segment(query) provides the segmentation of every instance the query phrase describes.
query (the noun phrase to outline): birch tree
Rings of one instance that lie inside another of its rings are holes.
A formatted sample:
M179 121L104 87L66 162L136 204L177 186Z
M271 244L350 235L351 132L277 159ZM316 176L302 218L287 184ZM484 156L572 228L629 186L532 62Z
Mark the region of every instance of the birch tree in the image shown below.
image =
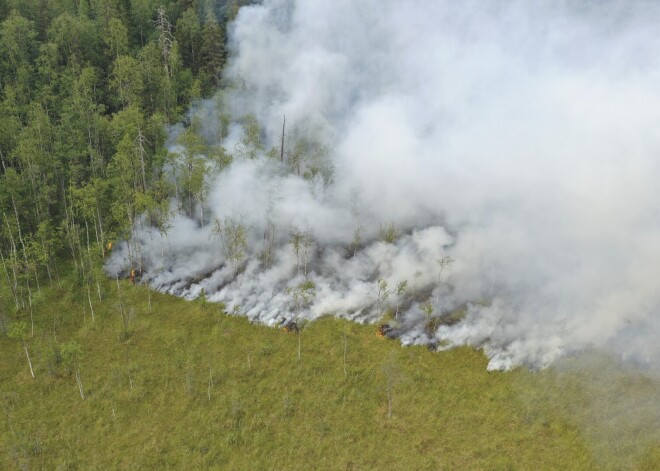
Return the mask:
M84 389L81 378L79 366L79 360L82 355L82 347L75 341L70 341L60 346L60 352L63 366L64 366L68 374L75 374L76 381L81 399L85 401Z
M242 263L246 257L247 241L247 228L239 219L232 217L227 217L222 221L216 219L214 224L213 233L221 238L225 259L233 266L234 276L237 276Z
M395 290L395 294L397 299L396 302L395 319L398 319L399 312L399 308L402 300L407 291L408 284L407 280L403 280L397 284Z
M440 268L438 275L438 289L441 283L441 279L444 269L450 267L454 263L454 259L449 256L444 256L436 260ZM439 288L436 296L436 304L440 303L439 302Z
M420 310L425 314L426 320L425 325L425 329L429 335L431 335L432 325L432 317L434 310L434 306L429 298L427 301L420 305Z
M376 295L377 309L377 314L379 318L382 316L382 312L383 305L387 300L392 292L388 288L388 284L386 280L382 279L378 279L376 286L374 290Z
M13 324L10 330L9 334L10 338L18 340L21 344L24 350L27 360L32 378L35 378L35 376L31 360L28 349L27 342L28 335L27 333L28 329L27 325L24 321L20 321Z

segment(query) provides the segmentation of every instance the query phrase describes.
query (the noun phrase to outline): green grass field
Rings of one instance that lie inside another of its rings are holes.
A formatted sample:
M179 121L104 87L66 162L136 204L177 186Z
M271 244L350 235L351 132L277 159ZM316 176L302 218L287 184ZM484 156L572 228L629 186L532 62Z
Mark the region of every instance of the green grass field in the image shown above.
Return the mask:
M301 334L301 361L298 360L298 335L248 323L247 319L223 315L218 305L183 301L122 282L119 292L115 282L106 282L103 301L94 298L95 320L91 320L86 293L65 283L65 288L45 288L35 303L35 334L27 340L36 378L32 379L21 341L0 334L0 469L189 469L274 470L607 469L660 469L660 448L657 418L658 382L638 373L628 373L606 359L593 360L586 369L579 360L539 373L521 369L505 373L488 373L484 354L466 347L436 354L420 347L404 348L396 342L376 337L375 328L328 318L307 325ZM8 323L29 319L29 312L7 314ZM80 345L77 360L66 359L67 346ZM82 387L83 401L76 377L77 369Z

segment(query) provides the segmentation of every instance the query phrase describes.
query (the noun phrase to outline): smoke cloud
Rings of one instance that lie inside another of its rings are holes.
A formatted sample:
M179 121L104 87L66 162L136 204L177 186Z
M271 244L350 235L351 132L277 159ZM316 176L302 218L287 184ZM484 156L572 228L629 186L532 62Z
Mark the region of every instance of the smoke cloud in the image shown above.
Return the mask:
M135 233L145 269L144 280L157 289L192 299L203 294L256 321L274 325L297 316L310 320L326 314L372 323L399 303L399 327L403 344L432 343L443 349L465 344L485 349L491 370L520 366L545 367L561 357L588 349L605 349L637 363L657 366L660 332L660 201L658 197L660 133L660 4L642 1L560 2L546 0L496 2L433 0L402 2L391 0L269 0L242 9L230 29L230 55L222 106L211 100L196 107L208 135L216 135L217 114L227 112L238 122L250 112L262 126L263 149L255 159L240 157L241 126L233 124L222 144L235 158L227 169L211 178L204 224L177 214L166 236L142 223ZM214 234L212 221L240 221L247 230L245 259L232 264L222 238ZM290 158L297 142L308 142L300 176L278 163L283 115L286 119L285 151ZM297 313L287 290L307 279L314 281L317 295ZM130 267L126 243L115 252L106 269L114 275ZM409 282L406 294L380 299L377 280L386 280L389 292L401 281ZM309 235L297 256L291 241L292 231ZM419 306L430 299L437 322L429 322ZM443 268L438 261L448 256L456 262ZM458 311L464 313L459 322L446 320ZM272 146L276 156L265 156Z

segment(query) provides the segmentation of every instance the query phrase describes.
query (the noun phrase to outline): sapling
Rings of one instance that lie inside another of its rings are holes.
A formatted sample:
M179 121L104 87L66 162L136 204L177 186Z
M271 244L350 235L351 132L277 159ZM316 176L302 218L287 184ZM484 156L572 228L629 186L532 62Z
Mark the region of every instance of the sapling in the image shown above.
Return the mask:
M395 242L399 235L397 226L393 222L389 222L382 224L379 228L379 236L382 242L388 244L392 244Z
M388 284L386 280L382 279L378 279L375 289L376 294L377 298L377 312L379 319L382 314L382 305L389 297L391 293L388 289Z
M84 390L81 379L78 365L78 361L82 353L81 347L76 341L71 341L61 345L60 351L62 362L68 373L75 372L76 381L78 386L79 393L82 400L85 400Z
M304 272L304 276L307 277L307 270L309 258L310 250L313 244L314 240L311 232L306 230L303 234L302 245L303 250Z
M250 113L243 118L243 134L240 140L235 146L235 154L245 159L255 159L262 149L261 137L261 130L258 122L255 116Z
M427 331L429 331L431 326L431 315L432 317L434 311L434 307L432 303L430 298L426 302L420 305L420 308L424 313L426 317L426 327Z
M225 257L232 264L234 271L234 276L238 275L239 269L246 255L247 243L247 228L239 219L231 217L226 217L224 221L215 220L213 234L219 235L222 241Z
M297 273L299 277L301 270L301 253L303 249L304 241L305 236L303 231L295 227L293 227L290 232L289 242L291 245L296 256L297 266Z
M454 259L453 259L449 256L444 256L436 260L440 267L440 270L438 274L438 288L441 282L441 277L443 272L445 268L449 267L454 263ZM439 300L439 291L437 295L436 293L436 304L438 304Z
M353 238L349 248L352 252L352 257L355 257L356 254L362 244L361 226L359 226L355 229Z
M407 286L408 284L407 280L403 280L396 285L395 293L397 297L396 305L395 318L395 319L399 319L398 318L400 303L402 298L405 294L407 290Z
M274 243L275 234L276 228L275 224L268 217L267 219L263 235L264 245L262 256L262 264L265 268L269 268L271 264L272 258L272 254Z
M20 321L13 324L11 328L9 333L9 337L19 340L22 344L29 366L30 372L32 377L35 378L35 376L32 365L27 346L27 325L24 321Z
M298 284L294 287L287 288L286 291L290 298L290 303L294 310L296 323L299 327L297 332L298 338L298 350L297 354L299 362L301 359L301 337L302 325L300 325L300 319L299 317L301 309L310 304L313 299L316 295L316 286L314 282L310 280Z

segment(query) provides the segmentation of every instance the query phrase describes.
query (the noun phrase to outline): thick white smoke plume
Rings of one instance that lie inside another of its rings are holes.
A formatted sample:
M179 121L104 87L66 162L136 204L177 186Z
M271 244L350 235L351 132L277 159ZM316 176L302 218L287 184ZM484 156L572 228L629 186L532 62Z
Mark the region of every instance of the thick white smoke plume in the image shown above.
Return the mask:
M308 278L316 284L317 294L299 315L311 319L327 313L363 321L377 321L383 311L399 304L403 343L436 343L443 347L468 344L484 348L493 370L526 364L541 368L562 356L588 348L606 348L635 361L656 365L660 348L660 164L660 5L653 1L576 1L331 0L265 0L262 4L242 8L229 34L231 54L226 78L233 86L224 96L224 107L236 120L251 112L261 124L265 150L274 145L276 152L250 159L239 156L241 129L235 124L223 145L235 157L230 167L213 179L205 209L206 225L178 215L164 239L156 230L139 229L146 280L155 288L193 298L202 294L258 321L274 325L296 315L291 295L285 289L303 282L306 260ZM229 263L221 238L212 234L212 221L242 221L247 229L247 258L241 263ZM308 180L284 169L278 160L283 115L286 119L285 151L290 159L300 138L311 142L301 174L318 164L327 171ZM378 279L386 280L389 291L406 279L408 293L379 302ZM294 227L311 235L306 254L295 254L289 238ZM108 267L111 272L128 268L127 250L118 251ZM429 323L419 305L430 298L440 322ZM460 308L467 312L460 322L446 322L442 316ZM389 227L399 234L391 244L381 240ZM272 239L272 262L264 263L263 251ZM448 255L456 262L442 271L439 260ZM334 183L325 186L329 174L327 160L334 164ZM358 227L361 243L353 243ZM216 126L209 118L202 125Z

